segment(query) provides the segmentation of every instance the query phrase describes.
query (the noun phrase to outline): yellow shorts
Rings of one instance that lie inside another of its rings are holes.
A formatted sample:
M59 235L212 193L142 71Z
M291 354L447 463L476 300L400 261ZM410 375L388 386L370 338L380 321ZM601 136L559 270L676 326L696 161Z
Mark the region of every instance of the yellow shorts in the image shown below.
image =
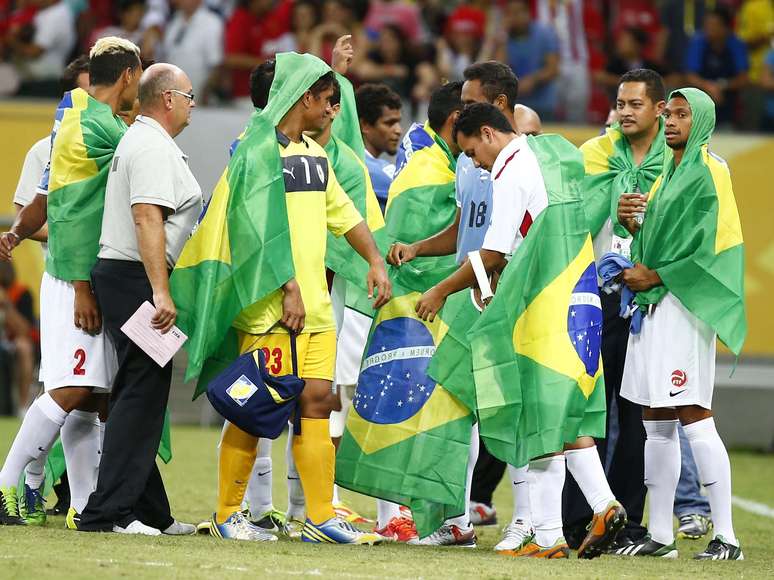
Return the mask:
M336 357L336 335L335 330L317 333L302 333L296 337L298 364L299 368L296 374L302 379L317 379L333 381ZM263 352L269 373L275 375L289 374L293 372L290 345L290 335L286 333L277 333L260 336L238 331L240 351L242 353L260 348Z

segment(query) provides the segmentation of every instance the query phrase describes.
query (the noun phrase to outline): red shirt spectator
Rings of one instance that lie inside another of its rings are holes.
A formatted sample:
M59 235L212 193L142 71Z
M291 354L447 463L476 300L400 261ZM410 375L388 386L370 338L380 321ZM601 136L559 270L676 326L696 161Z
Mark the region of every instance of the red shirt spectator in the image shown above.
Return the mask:
M234 12L228 22L225 33L225 48L226 58L225 63L232 71L232 93L234 97L245 97L249 95L249 79L250 71L266 58L263 48L265 41L277 38L290 31L293 0L249 0L243 2Z
M401 0L377 0L372 2L371 6L365 21L365 26L374 39L386 24L398 26L403 32L409 42L413 44L418 43L421 39L422 32L421 27L421 16L418 6L414 4L409 4Z
M640 29L646 32L650 40L643 55L648 60L662 61L666 38L659 13L653 1L647 0L617 0L612 3L611 10L612 32L616 37L620 31L627 29Z

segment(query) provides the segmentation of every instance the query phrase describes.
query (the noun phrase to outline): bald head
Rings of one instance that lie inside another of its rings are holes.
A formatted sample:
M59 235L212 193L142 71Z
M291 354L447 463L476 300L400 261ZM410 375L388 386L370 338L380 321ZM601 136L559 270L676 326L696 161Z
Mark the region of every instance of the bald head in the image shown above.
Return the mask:
M542 133L542 126L540 118L536 111L524 105L516 104L514 107L514 120L519 133L529 135L538 135Z
M139 98L141 111L148 111L160 106L163 102L163 96L166 91L173 90L186 90L183 86L186 82L188 78L180 68L174 65L166 63L158 63L150 66L144 71L140 80L139 90L138 94Z

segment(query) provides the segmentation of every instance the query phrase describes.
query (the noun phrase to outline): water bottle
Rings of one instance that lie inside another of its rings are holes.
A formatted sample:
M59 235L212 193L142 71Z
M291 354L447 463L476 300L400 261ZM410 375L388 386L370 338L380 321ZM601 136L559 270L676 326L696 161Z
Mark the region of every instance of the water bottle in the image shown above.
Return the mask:
M641 226L643 224L645 211L643 209L643 211L637 214L634 219L637 223L637 224ZM638 183L635 180L634 188L633 186L632 193L641 193L640 190Z

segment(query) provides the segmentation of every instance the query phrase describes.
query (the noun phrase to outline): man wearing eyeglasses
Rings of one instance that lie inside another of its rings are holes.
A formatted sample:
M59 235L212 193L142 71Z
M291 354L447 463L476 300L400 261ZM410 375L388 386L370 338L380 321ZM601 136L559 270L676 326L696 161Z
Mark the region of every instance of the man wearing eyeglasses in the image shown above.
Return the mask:
M169 64L154 64L143 73L139 87L140 114L116 149L107 183L99 258L92 272L94 288L103 316L105 329L116 346L119 366L111 400L111 413L106 426L102 460L96 489L82 515L79 529L93 531L106 530L117 526L129 533L149 535L194 533L194 526L173 520L162 479L155 462L171 383L172 362L162 368L123 333L120 328L146 300L156 308L151 326L162 333L168 332L176 321L176 309L169 292L168 277L201 211L202 203L201 189L188 166L188 158L172 140L189 124L195 102L190 79L180 68Z

